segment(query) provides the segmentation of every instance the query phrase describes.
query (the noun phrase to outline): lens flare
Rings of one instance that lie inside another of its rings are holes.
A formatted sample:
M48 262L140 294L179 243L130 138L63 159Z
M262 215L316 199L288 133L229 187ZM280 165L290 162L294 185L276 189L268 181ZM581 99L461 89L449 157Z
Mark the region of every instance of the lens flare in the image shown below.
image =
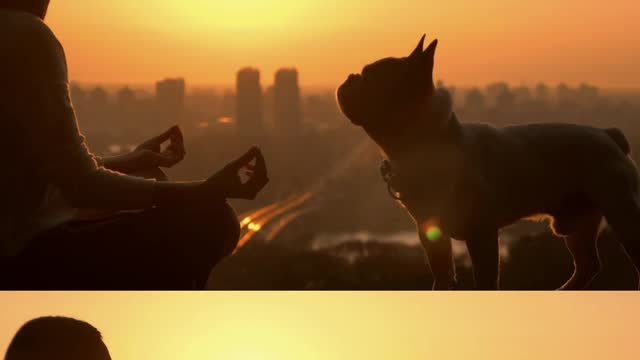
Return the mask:
M439 225L440 225L440 221L438 217L432 217L426 221L421 224L421 230L424 236L430 241L436 241L443 237L443 232Z
M441 238L442 236L442 232L440 228L436 226L433 225L428 227L426 231L426 235L427 239L431 241L435 241Z

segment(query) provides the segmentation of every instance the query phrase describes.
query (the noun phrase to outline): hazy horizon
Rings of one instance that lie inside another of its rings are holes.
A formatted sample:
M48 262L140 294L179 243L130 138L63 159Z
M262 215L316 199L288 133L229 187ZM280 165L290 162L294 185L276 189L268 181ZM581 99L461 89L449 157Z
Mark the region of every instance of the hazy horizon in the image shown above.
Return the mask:
M171 78L183 78L179 76L167 76L159 78L155 81L134 83L126 82L107 82L85 81L70 80L72 83L84 88L88 88L100 86L109 92L114 92L124 87L128 87L134 90L140 90L150 92L155 92L156 81ZM581 82L573 84L562 82L554 83L543 83L553 89L561 84L574 88L584 84L595 86L600 90L607 94L634 95L640 95L640 85L636 86L620 87L601 87L589 82ZM216 91L235 90L236 84L234 83L227 84L190 82L189 79L185 79L187 92L208 91L212 90ZM466 90L474 88L483 89L492 84L499 83L505 83L512 88L523 86L532 88L543 82L524 83L511 83L498 80L480 84L470 84L466 85L448 83L445 79L437 79L445 81L446 87L453 87ZM302 94L313 94L331 92L335 91L337 86L310 84L300 84L300 89ZM265 82L261 79L261 85L264 90L273 85L273 81Z

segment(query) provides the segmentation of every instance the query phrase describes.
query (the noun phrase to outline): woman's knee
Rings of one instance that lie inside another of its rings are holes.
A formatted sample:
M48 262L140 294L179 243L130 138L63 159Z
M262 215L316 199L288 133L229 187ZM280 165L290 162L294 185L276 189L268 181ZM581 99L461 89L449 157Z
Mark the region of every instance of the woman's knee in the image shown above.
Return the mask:
M239 241L241 228L237 214L231 205L225 202L221 210L220 216L219 231L223 236L223 255L226 256L231 254L235 249Z
M184 215L186 218L185 224L190 228L188 231L193 233L193 238L197 240L201 247L209 249L219 254L223 257L231 254L237 245L240 235L240 224L236 212L226 201L225 203L212 205L205 208L193 209L184 209Z

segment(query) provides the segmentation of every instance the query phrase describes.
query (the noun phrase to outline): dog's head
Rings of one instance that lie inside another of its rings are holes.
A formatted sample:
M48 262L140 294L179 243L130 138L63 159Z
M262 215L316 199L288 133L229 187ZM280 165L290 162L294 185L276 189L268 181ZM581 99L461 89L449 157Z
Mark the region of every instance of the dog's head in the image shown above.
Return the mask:
M356 125L361 126L370 133L394 131L407 126L401 122L413 121L433 96L435 88L433 78L434 57L437 44L437 40L432 41L426 49L423 48L425 36L423 35L415 49L409 56L398 58L385 58L365 66L360 74L351 74L343 84L337 89L337 99L342 112Z

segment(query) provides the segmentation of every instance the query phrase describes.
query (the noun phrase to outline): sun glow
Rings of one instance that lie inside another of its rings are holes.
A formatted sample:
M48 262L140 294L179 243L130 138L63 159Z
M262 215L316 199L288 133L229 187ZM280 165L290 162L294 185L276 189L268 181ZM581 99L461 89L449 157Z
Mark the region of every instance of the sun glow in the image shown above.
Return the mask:
M303 14L305 7L305 1L291 0L272 0L268 1L262 0L223 1L191 0L178 2L174 1L166 2L167 9L180 18L187 20L190 26L199 27L210 27L234 30L278 29L287 27L295 18Z
M637 66L640 42L635 20L636 2L625 0L608 7L595 0L527 1L492 0L481 2L461 1L445 2L436 7L430 2L414 0L408 1L232 0L165 0L143 1L119 0L52 0L47 22L62 41L68 57L71 79L81 82L151 83L165 76L184 76L189 83L234 84L236 70L247 65L258 67L268 79L281 66L295 66L303 77L302 83L335 87L350 73L372 60L385 56L399 56L411 50L421 33L440 38L441 43L437 57L437 76L449 84L478 85L502 79L511 83L564 82L575 84L585 81L599 85L637 86L640 76Z
M47 292L37 293L7 292L0 298L0 334L0 354L4 352L13 334L26 320L43 315L62 315L73 316L89 322L101 331L114 360L231 360L410 359L452 360L457 359L499 360L506 359L536 360L541 358L574 359L614 358L622 360L637 359L639 354L634 326L640 321L637 296L628 292L608 292L576 295L538 292L479 293L475 295L445 292L436 294L425 292L127 292Z

